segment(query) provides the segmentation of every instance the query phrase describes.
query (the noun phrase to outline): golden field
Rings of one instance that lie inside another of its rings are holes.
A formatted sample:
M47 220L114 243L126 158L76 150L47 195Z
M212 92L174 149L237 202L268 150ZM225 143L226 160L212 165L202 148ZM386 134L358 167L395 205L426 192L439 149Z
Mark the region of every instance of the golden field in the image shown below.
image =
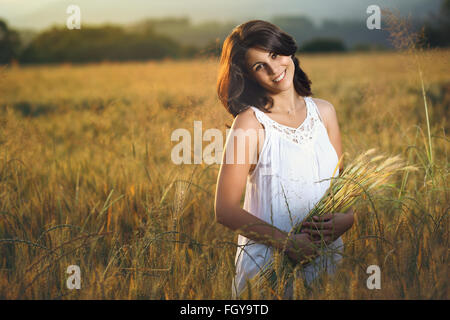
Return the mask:
M230 299L237 235L214 221L214 196L219 164L175 165L171 160L171 150L178 142L171 142L171 132L180 127L193 132L193 121L202 120L202 129L217 128L224 132L233 119L218 102L215 85L218 67L217 59L207 58L189 61L136 62L2 68L0 74L0 299ZM308 291L300 281L295 283L295 299L448 299L449 198L447 145L450 97L449 50L431 50L423 52L401 52L299 55L300 64L312 81L313 96L332 102L338 115L344 151L352 158L371 147L390 155L399 154L421 170L396 177L393 184L370 202L364 198L356 205L354 226L344 237L346 257L334 279L325 277ZM366 285L368 265L381 266L381 290L369 290ZM66 286L69 265L79 265L81 270L81 290L69 290ZM244 298L262 299L274 297L247 292ZM420 79L424 84L426 108Z

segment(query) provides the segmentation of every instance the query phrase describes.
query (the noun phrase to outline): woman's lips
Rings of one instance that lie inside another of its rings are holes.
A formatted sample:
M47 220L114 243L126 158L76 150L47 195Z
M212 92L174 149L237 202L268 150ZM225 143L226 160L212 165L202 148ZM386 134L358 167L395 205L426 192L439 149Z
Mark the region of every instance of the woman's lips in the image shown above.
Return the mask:
M286 75L286 70L285 70L273 80L272 81L276 83L278 83L284 80L284 79ZM277 81L275 80L278 79L281 77L281 79Z

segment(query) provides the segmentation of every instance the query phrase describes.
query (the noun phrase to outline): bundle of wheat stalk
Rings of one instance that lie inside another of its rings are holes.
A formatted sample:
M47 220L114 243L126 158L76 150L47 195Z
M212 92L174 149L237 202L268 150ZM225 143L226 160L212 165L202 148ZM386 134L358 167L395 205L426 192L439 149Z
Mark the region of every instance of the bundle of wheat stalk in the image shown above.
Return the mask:
M400 156L388 157L384 155L375 155L376 149L370 149L360 155L349 164L345 168L338 177L334 177L337 169L343 159L344 155L341 156L330 180L330 185L327 191L305 218L293 227L290 233L299 233L302 227L303 221L311 221L313 216L321 216L327 213L334 212L347 212L355 203L359 197L370 198L370 194L387 186L390 179L396 172L407 170L416 170L419 168L408 165L402 160ZM271 259L250 282L253 288L260 287L264 283L268 283L273 291L277 286L277 275L287 274L291 276L295 266L283 253L281 261L276 258ZM321 246L318 250L325 248Z

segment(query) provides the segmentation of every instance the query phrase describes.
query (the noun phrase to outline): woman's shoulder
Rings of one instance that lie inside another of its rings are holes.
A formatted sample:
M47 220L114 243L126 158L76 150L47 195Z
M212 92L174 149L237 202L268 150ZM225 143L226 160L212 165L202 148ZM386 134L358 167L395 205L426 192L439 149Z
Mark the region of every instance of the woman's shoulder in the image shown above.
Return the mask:
M320 115L322 118L327 128L329 123L335 121L337 118L335 109L332 103L324 99L316 98L312 98L319 111Z
M242 111L237 115L236 116L233 122L232 128L235 129L240 128L245 130L248 129L258 129L262 127L255 114L255 112L249 105L249 107Z

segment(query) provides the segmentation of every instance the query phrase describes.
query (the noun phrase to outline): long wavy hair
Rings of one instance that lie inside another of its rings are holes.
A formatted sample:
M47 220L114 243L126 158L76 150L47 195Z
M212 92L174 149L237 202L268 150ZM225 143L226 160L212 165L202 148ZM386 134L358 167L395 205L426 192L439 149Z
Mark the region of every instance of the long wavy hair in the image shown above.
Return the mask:
M219 99L229 113L235 117L242 111L246 109L251 105L256 107L264 112L270 112L269 109L273 107L273 99L267 95L267 90L250 77L248 68L245 64L245 55L249 48L258 48L281 55L291 56L295 66L294 79L293 78L294 87L297 93L302 96L311 96L311 82L305 72L300 68L299 61L295 54L298 48L294 39L274 24L263 20L251 20L235 27L225 40L223 44L220 60L220 64L217 82L217 91Z

